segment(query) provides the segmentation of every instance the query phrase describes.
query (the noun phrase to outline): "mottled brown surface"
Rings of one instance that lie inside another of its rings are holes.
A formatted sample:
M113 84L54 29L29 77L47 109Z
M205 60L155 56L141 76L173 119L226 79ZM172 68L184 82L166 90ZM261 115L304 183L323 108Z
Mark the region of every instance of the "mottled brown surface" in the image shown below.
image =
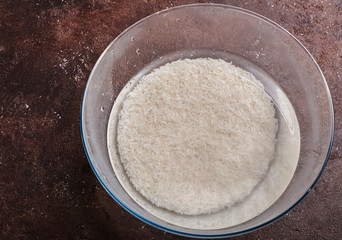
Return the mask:
M44 1L40 0L5 0L0 2L0 198L0 239L186 239L156 229L140 221L128 213L113 200L99 184L88 163L81 143L79 114L83 90L90 72L100 54L117 35L133 23L150 14L163 9L184 3L205 2L203 1L169 1L77 0L73 1L55 0ZM342 92L342 2L338 0L316 1L255 1L216 1L246 8L274 20L296 36L308 48L323 70L332 94L335 110L335 132L334 143L328 164L318 183L306 199L282 219L262 229L235 239L342 239L342 114L341 110Z

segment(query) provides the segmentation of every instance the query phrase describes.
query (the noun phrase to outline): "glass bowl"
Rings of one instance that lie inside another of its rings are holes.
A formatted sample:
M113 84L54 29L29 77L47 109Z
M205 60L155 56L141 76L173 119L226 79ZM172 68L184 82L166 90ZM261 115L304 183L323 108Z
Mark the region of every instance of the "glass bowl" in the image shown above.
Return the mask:
M301 43L288 32L277 24L262 16L247 10L231 6L215 4L195 4L176 7L155 13L137 22L122 33L107 47L98 60L91 73L85 89L81 110L81 128L82 138L87 157L95 174L108 193L126 210L143 221L162 230L181 235L194 237L211 238L225 237L243 234L260 228L280 218L300 202L312 188L317 181L323 170L330 152L333 135L333 108L330 93L324 77L318 65L310 54ZM107 126L112 107L116 98L124 86L132 77L144 74L148 66L159 65L172 59L176 59L208 56L213 52L230 53L242 57L270 74L287 96L295 110L300 128L301 142L299 162L293 178L283 194L273 205L257 216L243 223L230 227L212 230L191 229L173 225L154 216L141 207L128 195L119 182L112 168L108 154L107 145Z

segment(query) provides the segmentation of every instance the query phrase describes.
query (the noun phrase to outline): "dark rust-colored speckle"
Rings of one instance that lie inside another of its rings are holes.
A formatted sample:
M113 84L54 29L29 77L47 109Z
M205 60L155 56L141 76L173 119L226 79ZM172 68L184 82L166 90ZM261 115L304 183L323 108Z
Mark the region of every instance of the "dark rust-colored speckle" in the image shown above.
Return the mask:
M164 232L145 224L128 213L113 200L99 184L88 163L81 143L80 130L80 108L83 90L91 70L100 54L114 38L132 24L144 17L165 8L187 3L206 2L218 2L242 7L263 15L275 21L297 37L310 51L321 67L326 77L334 101L336 125L334 143L328 164L319 182L306 199L287 215L276 222L262 229L234 239L342 239L342 184L342 110L342 2L338 0L317 1L313 0L303 1L249 0L243 1L147 0L126 1L122 0L22 0L5 0L0 2L0 203L0 239L185 239Z

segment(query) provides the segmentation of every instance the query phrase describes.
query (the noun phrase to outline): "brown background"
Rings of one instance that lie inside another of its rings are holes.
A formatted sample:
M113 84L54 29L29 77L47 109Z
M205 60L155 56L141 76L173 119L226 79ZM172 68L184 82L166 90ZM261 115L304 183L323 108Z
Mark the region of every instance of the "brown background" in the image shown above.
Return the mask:
M158 230L136 219L119 206L103 189L93 173L85 156L81 141L80 130L80 108L82 95L88 76L97 59L109 43L122 31L140 19L157 11L177 5L205 1L169 1L77 0L73 1L61 0L1 0L0 5L0 206L0 239L185 239L180 237ZM292 211L278 221L262 229L235 239L342 239L342 127L341 119L342 83L342 1L336 0L316 1L312 0L304 1L211 1L242 7L263 15L278 23L292 33L307 47L321 67L325 75L333 97L336 121L334 142L330 159L324 172L318 183L306 199Z

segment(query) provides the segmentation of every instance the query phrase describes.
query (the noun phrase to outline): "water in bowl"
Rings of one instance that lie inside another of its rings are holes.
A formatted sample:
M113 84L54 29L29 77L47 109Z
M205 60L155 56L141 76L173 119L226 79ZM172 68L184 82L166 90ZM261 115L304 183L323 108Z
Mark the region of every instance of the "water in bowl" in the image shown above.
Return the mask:
M112 165L115 173L123 187L132 198L142 207L157 217L167 222L184 227L195 229L218 229L236 225L249 220L262 212L272 205L281 195L285 190L292 178L297 167L300 149L300 130L296 115L291 103L282 89L273 77L255 64L243 57L239 55L227 52L208 50L188 50L176 52L172 54L158 57L143 69L129 81L120 93L116 100L110 117L108 131L108 145L111 145L113 152L109 151ZM273 100L276 111L276 116L278 120L278 128L275 158L270 165L266 175L253 191L247 199L221 211L215 213L192 216L183 215L157 207L144 198L140 193L136 191L130 182L120 161L118 153L116 149L116 126L121 105L127 95L135 86L140 78L154 69L167 63L181 59L192 58L205 58L203 57L220 58L253 74L264 86L264 90Z

